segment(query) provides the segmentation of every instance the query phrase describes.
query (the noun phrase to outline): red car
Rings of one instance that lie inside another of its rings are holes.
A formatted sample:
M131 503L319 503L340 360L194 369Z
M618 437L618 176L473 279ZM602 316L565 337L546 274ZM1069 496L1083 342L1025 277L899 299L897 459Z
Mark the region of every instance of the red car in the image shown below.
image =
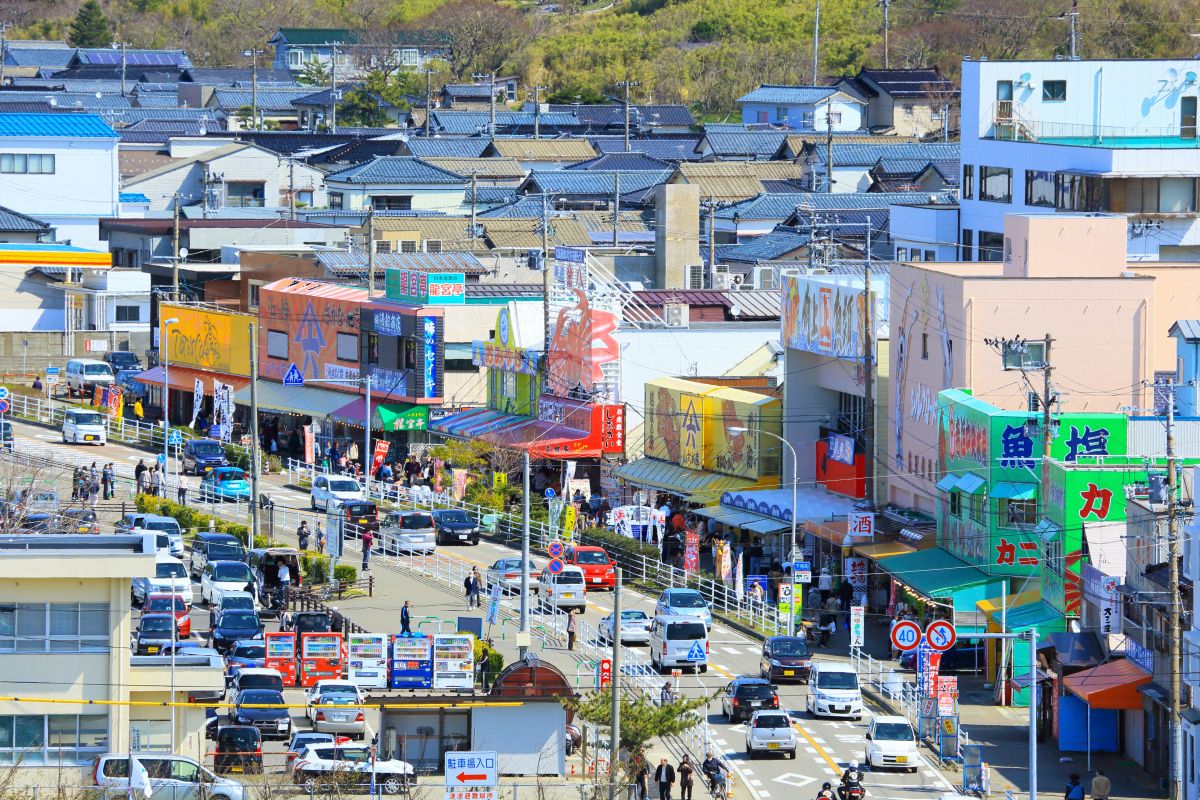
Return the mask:
M613 564L605 548L593 546L575 546L567 549L562 560L567 564L579 567L583 571L587 590L602 588L615 589L615 572Z
M152 593L147 596L143 609L143 613L174 613L177 625L177 634L180 639L188 639L191 634L191 620L184 600L181 595L161 593Z

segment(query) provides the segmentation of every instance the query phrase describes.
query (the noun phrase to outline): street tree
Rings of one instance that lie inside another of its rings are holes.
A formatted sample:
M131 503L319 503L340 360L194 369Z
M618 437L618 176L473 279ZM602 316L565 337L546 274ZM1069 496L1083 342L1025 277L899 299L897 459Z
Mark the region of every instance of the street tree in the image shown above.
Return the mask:
M635 697L623 694L620 701L620 749L623 759L619 762L622 768L639 763L644 758L649 744L656 737L682 734L701 722L701 716L696 712L708 705L710 697L680 698L671 703L656 704L641 696ZM611 724L612 689L604 689L575 698L565 699L563 705L582 719L603 728Z
M68 36L68 41L73 47L88 48L110 47L113 39L109 22L97 0L87 0L80 8L71 24Z
M481 0L454 0L423 21L443 32L448 37L448 52L446 58L452 77L456 80L461 80L476 72L487 72L499 70L508 58L527 44L532 38L532 28L525 15L515 8Z

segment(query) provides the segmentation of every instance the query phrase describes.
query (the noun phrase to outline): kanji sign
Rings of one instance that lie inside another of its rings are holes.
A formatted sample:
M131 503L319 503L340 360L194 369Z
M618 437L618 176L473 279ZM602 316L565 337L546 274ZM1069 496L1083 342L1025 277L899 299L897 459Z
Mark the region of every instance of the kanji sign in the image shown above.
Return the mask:
M865 607L860 605L856 605L850 607L850 647L863 647L865 644Z
M852 587L856 590L866 590L868 586L868 562L866 558L856 557L844 559L844 566L846 578Z
M699 534L693 531L688 531L685 536L685 559L684 566L685 572L694 573L699 571Z
M1001 537L995 548L997 554L994 563L998 565L1009 565L1018 564L1022 566L1036 566L1039 562L1037 555L1039 549L1036 542L1030 541L1009 542L1006 537ZM1017 556L1018 549L1023 553L1031 553L1034 555L1027 555Z
M484 787L462 789L446 788L444 800L497 800L498 796L498 792L496 788Z
M597 689L603 689L611 686L612 680L612 662L610 658L603 658L597 664Z
M950 649L956 641L956 631L954 626L951 622L944 620L935 620L928 625L925 632L926 641L936 651L943 652Z
M897 650L906 651L915 649L919 644L921 637L921 629L915 622L908 620L902 620L893 627L890 636L891 641Z
M811 562L807 561L792 561L792 580L794 584L808 584L812 582L812 569Z
M868 542L874 540L875 530L875 514L871 512L852 511L848 515L846 542Z
M1099 488L1096 483L1088 482L1087 489L1079 493L1084 502L1078 513L1080 519L1086 519L1092 514L1097 518L1103 520L1107 519L1113 493L1111 489Z
M465 751L445 752L445 785L452 788L475 787L494 787L499 783L496 751L481 751L475 752Z

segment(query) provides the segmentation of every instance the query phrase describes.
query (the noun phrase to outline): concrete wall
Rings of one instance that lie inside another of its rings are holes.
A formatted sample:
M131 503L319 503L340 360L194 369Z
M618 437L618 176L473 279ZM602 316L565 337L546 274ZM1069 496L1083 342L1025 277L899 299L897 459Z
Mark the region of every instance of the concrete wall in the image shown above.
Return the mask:
M700 238L699 223L699 189L695 186L683 184L662 184L655 189L656 238L655 257L655 288L682 288L686 282L686 266L703 263L699 251Z
M7 375L39 374L44 376L46 365L64 367L68 358L76 354L92 355L85 347L88 341L103 340L109 349L132 350L145 360L145 352L150 346L148 332L131 333L114 331L96 332L78 332L69 337L60 331L12 332L0 331L0 374ZM104 351L95 351L94 356L99 358ZM27 382L32 383L32 376Z

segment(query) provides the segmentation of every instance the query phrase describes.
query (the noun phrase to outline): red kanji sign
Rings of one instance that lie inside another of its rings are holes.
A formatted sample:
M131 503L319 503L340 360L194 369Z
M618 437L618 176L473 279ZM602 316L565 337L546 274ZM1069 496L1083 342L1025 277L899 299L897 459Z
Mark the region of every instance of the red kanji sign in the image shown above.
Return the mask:
M1080 492L1080 496L1084 500L1084 504L1078 512L1081 519L1085 519L1092 514L1102 520L1107 518L1113 493L1111 489L1101 489L1094 483L1089 482L1087 490Z

